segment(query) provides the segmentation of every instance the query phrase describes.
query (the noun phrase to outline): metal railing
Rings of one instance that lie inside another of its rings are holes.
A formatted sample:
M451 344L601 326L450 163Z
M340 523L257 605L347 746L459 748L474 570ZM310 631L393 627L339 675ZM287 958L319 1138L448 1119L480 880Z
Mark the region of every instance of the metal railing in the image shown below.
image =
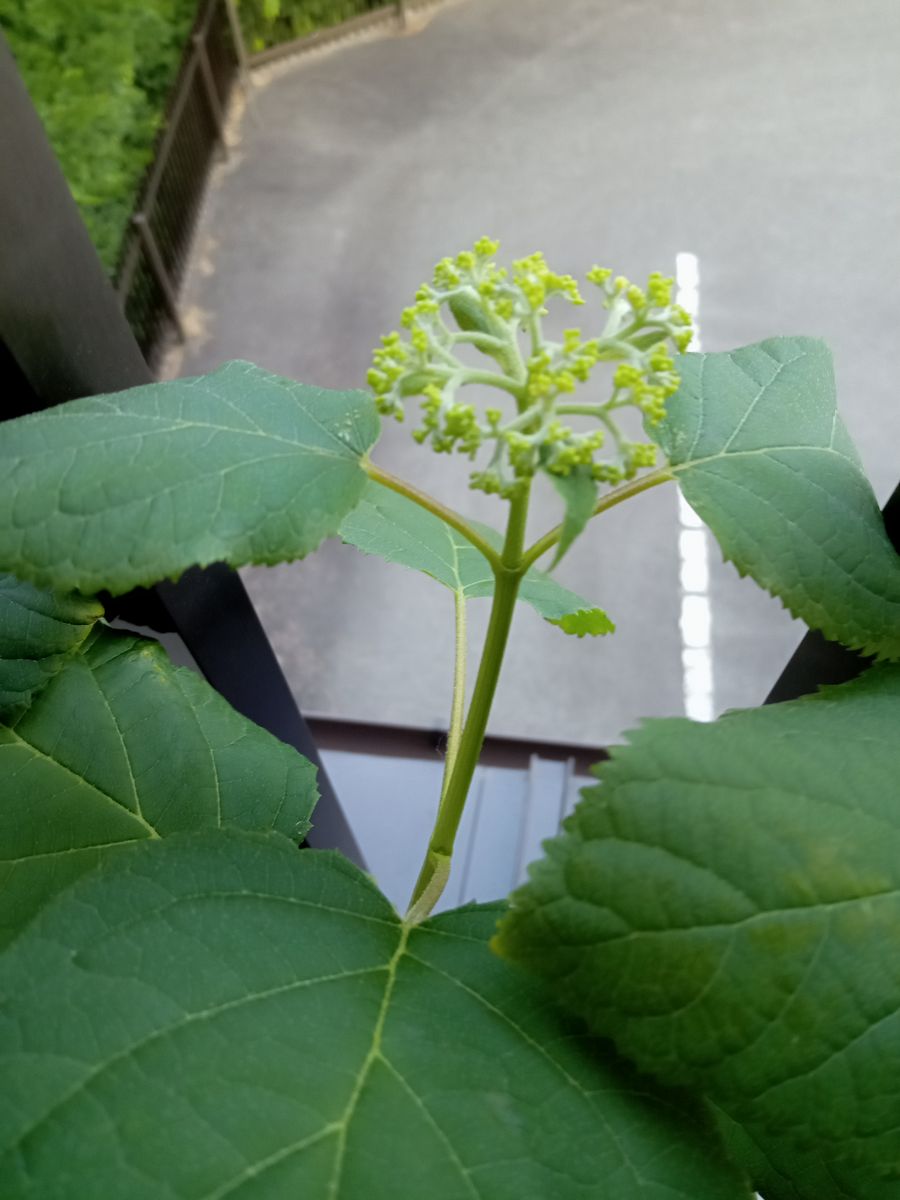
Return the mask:
M208 0L202 5L181 63L151 167L124 243L115 285L132 330L148 362L154 358L170 330L183 340L184 332L177 300L178 290L187 264L191 239L200 209L211 163L216 154L226 156L225 117L228 99L242 61L242 49L233 20L234 8L223 0Z
M230 91L239 77L246 83L246 69L299 53L385 23L404 29L410 12L439 4L442 0L397 0L388 4L373 0L359 13L338 24L248 55L238 17L236 0L204 0L181 63L151 165L123 244L115 285L126 316L146 360L152 367L172 333L182 342L185 336L178 298L211 165L216 155L227 157L225 123Z

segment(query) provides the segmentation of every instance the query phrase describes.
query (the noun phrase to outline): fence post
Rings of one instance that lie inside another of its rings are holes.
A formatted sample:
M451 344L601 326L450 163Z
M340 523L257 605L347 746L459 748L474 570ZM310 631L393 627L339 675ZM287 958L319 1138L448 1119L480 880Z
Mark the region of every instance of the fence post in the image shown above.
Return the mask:
M183 343L186 335L181 319L177 298L145 212L134 213L131 219L143 246L147 261L158 284L170 316L175 326L179 341Z
M238 64L238 76L239 84L243 93L246 106L246 111L254 125L258 127L258 116L251 103L253 86L249 66L247 49L239 16L236 5L236 0L225 0L225 6L232 40Z
M236 6L235 0L225 0L225 6L230 30L239 66L242 81L246 81L248 77L248 63L246 46Z
M408 28L408 13L406 0L397 0L397 7L398 15L401 27L404 30Z
M194 33L192 38L209 107L217 132L224 156L228 158L228 149L225 137L225 123L224 114L220 101L209 61L204 31Z

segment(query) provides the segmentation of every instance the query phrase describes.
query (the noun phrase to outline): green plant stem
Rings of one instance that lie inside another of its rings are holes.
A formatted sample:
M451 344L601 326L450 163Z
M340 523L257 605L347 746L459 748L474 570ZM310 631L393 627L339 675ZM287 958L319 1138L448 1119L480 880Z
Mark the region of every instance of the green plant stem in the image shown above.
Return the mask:
M404 496L438 517L457 531L482 553L491 565L492 570L497 571L501 565L501 555L460 515L431 496L368 460L364 460L362 466L369 478Z
M597 417L601 415L606 411L607 404L577 403L571 404L558 404L555 409L556 415L588 415Z
M446 792L456 759L462 730L465 707L465 692L467 645L466 599L463 590L459 589L454 592L455 623L454 679L450 721L441 794L442 801Z
M464 344L471 344L490 354L501 352L507 348L507 343L491 334L471 330L469 331L453 332L449 334L451 345Z
M641 493L663 483L673 480L676 476L668 466L630 481L609 493L599 501L591 514L592 518ZM525 552L522 561L523 570L529 569L536 560L557 544L562 532L562 525L558 525L540 538Z
M470 368L459 362L447 353L448 364L446 367L432 366L427 369L427 374L436 379L452 384L455 379L458 386L469 384L481 384L503 390L512 395L519 403L523 398L523 387L506 375L502 375L495 372Z
M465 381L469 383L477 383L498 388L507 392L511 395L520 403L524 400L524 387L507 376L488 371L466 369Z
M504 545L495 572L495 587L489 623L472 697L456 753L455 760L440 802L435 823L407 915L407 921L421 921L428 915L442 892L448 878L455 839L482 746L507 642L520 583L525 570L522 557L529 498L527 490L512 500Z

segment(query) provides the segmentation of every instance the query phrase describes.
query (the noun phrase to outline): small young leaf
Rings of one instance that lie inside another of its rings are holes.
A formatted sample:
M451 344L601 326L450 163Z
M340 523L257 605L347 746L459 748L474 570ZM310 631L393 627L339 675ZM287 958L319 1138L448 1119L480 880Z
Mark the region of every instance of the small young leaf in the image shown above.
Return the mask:
M294 1197L310 1200L513 1200L519 1196L561 1200L749 1200L749 1191L722 1156L704 1113L679 1094L668 1095L630 1073L557 1012L543 988L490 955L487 944L499 906L450 913L420 927L406 928L371 882L335 854L297 851L283 838L230 831L191 834L134 847L58 897L10 948L0 969L0 988L6 1001L0 1021L0 1163L4 1200L36 1196L127 1197L131 1200Z
M586 467L577 467L567 476L549 475L552 483L563 500L565 507L561 533L551 565L551 569L557 565L567 550L584 529L592 516L597 501L598 485L591 475L590 469Z
M574 612L570 612L557 619L547 618L551 624L557 625L566 633L581 637L586 635L595 636L614 632L615 627L604 611L594 607L593 609L580 609Z
M96 629L82 652L73 655L30 707L12 711L0 726L0 944L14 934L53 893L99 862L137 840L164 837L177 831L229 824L251 829L274 828L299 840L309 827L309 818L317 797L314 768L294 751L235 712L192 670L173 668L157 643Z
M467 599L492 596L495 582L489 563L476 547L438 517L375 481L369 481L359 505L344 519L339 532L343 540L365 553L421 571ZM549 622L576 636L607 634L616 628L606 614L575 593L565 589L546 573L533 568L523 577L518 596ZM474 521L473 526L488 543L499 549L503 541L498 532Z
M448 299L448 306L460 329L464 331L474 331L487 334L496 333L489 321L482 301L473 294L460 291Z
M359 461L378 437L379 423L372 399L363 392L331 392L282 379L248 363L234 362L204 377L151 384L113 395L83 399L2 424L0 434L0 566L43 587L92 594L104 589L116 594L180 574L191 565L273 563L304 557L332 534L359 497L367 479Z
M81 645L96 621L103 617L103 608L95 599L74 594L60 595L41 591L11 575L0 575L0 711L26 702L47 683L63 664L67 656Z
M900 920L900 738L900 667L884 664L855 681L794 702L729 714L710 725L675 719L649 722L596 770L599 779L518 894L497 942L502 953L553 979L557 996L631 1059L665 1083L691 1087L709 1098L746 1133L746 1161L756 1158L766 1200L896 1200L900 1194L897 1149L897 1081L900 1076L900 957L894 952Z
M665 420L646 429L665 451L686 498L715 533L726 559L782 600L791 613L849 647L888 658L900 658L900 560L887 537L877 503L849 437L837 413L831 357L825 344L808 338L776 338L728 353L688 354L679 360L680 390L669 400Z

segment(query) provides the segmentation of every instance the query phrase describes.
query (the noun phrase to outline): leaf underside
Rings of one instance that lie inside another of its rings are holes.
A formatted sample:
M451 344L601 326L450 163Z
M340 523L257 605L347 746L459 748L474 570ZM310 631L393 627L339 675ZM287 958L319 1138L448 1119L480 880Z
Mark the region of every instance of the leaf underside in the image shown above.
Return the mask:
M0 1095L0 1163L5 1199L128 1196L129 1200L302 1197L306 1200L538 1200L749 1200L749 1194L683 1096L661 1094L618 1067L549 1004L544 990L492 956L485 944L500 911L497 906L450 913L409 931L370 882L336 854L296 851L282 838L229 831L186 835L132 849L58 897L8 951L0 972L10 1004L0 1019L3 1089Z
M26 702L43 687L62 666L68 656L82 644L96 621L103 617L103 608L96 600L75 594L59 595L45 592L11 575L0 575L0 711Z
M497 942L502 953L553 979L557 995L640 1067L665 1082L694 1088L708 1097L745 1131L747 1160L757 1162L765 1200L899 1200L898 1115L900 1111L900 802L900 667L883 664L854 682L790 703L729 714L710 726L679 719L649 722L596 771L602 782L591 789L520 893Z
M900 658L900 560L887 537L875 497L837 410L831 356L825 344L808 338L776 338L728 353L688 354L679 359L680 390L668 403L665 421L646 430L666 453L686 498L715 534L725 558L777 597L796 617L849 647L886 658Z
M303 557L336 531L340 521L360 497L366 478L359 461L378 437L379 423L371 397L361 392L331 392L282 379L248 363L234 362L207 376L151 384L117 394L84 399L4 423L0 429L0 566L43 587L92 594L104 589L115 594L178 575L192 565L274 563Z
M599 488L588 467L581 466L573 469L568 476L548 475L551 481L564 503L564 516L561 525L561 533L551 565L551 569L557 565L573 542L583 531L593 514L597 499Z
M494 589L494 579L490 565L481 552L451 526L413 502L374 481L369 481L359 505L344 519L340 529L340 538L363 552L421 571L467 599L492 596ZM528 604L544 619L577 636L607 634L615 629L607 614L583 598L560 585L546 573L533 568L523 577L518 598ZM496 531L473 521L472 526L492 545L499 549L503 540Z
M253 830L274 828L299 840L306 832L317 796L314 767L292 749L236 713L194 671L173 667L158 644L98 628L91 634L82 653L73 655L31 706L10 711L0 725L0 945L26 923L49 896L98 863L138 840L166 837L174 832L230 824Z

